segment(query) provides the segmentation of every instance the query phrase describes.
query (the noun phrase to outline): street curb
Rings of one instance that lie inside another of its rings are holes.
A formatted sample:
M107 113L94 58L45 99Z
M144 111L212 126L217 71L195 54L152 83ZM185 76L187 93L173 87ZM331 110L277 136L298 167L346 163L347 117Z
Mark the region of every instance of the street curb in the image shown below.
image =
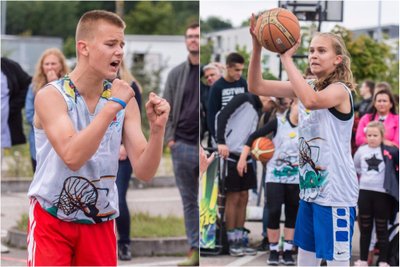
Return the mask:
M168 237L166 238L137 238L131 239L131 252L133 256L178 256L185 255L189 249L186 237Z
M137 189L151 188L174 187L176 186L175 182L175 178L172 176L156 176L152 180L148 182L144 182L139 180L133 177L130 182L130 188ZM27 192L32 181L28 178L2 178L1 183L1 193L8 193L12 192L16 193Z
M131 239L131 251L132 255L137 257L142 256L173 256L184 255L189 249L186 237L167 237L165 238L135 238ZM13 228L7 231L7 236L5 242L7 245L21 249L26 249L27 243L27 234L17 229Z

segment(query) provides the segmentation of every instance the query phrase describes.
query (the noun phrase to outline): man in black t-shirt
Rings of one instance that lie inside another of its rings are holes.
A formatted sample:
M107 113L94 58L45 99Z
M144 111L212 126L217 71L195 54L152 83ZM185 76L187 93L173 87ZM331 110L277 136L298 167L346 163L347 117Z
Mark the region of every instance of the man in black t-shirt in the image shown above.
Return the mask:
M207 114L207 125L211 135L215 140L215 119L216 115L222 108L226 106L231 99L236 95L247 92L248 90L247 85L247 81L241 76L244 68L244 58L240 54L236 53L232 53L227 56L226 62L226 71L223 77L214 83L210 90L208 101Z
M198 23L194 23L187 28L185 34L185 41L187 49L189 53L187 60L176 67L169 73L164 92L164 98L169 102L172 107L166 128L165 142L171 150L175 177L180 193L184 210L185 229L190 249L189 257L184 262L177 264L180 266L194 266L199 265L199 212L198 199L199 177L199 152L198 148L199 140L199 47L200 29Z

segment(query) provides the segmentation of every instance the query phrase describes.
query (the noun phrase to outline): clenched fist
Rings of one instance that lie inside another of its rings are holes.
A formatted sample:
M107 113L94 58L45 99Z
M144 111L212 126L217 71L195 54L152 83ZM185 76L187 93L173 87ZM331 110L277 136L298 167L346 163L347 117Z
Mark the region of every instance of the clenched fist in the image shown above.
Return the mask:
M127 104L130 100L132 98L135 96L134 90L132 88L128 83L122 80L118 79L114 79L113 83L112 81L111 93L112 97L115 97L122 100L123 101Z
M170 110L170 106L169 104L165 99L158 96L154 93L152 91L149 95L149 99L145 105L146 109L147 116L149 121L150 127L152 130L156 130L160 128L164 128L168 119L169 114Z

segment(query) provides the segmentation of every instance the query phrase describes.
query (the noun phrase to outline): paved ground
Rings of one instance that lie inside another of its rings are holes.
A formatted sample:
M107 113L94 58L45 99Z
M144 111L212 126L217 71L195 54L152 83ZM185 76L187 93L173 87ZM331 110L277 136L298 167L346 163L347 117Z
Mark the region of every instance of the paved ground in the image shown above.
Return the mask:
M183 216L182 205L177 187L170 187L168 188L153 188L129 190L127 198L129 206L132 212L147 212L152 215L167 215L172 214L178 216ZM3 239L9 228L15 226L16 222L20 217L22 213L27 213L28 209L28 200L25 193L5 193L1 195L1 235ZM262 252L254 256L249 256L237 258L226 255L217 256L201 257L201 266L265 266L268 252ZM174 266L183 259L181 257L139 257L127 262L118 262L122 266ZM10 253L1 253L1 266L26 266L26 251L18 249L10 248ZM261 222L247 222L245 226L251 230L250 239L253 244L258 243L261 239ZM359 250L359 232L356 226L353 242L353 252L354 258L358 258ZM256 217L260 215L255 212Z
M256 256L233 257L226 255L201 257L201 265L204 266L265 266L267 265L266 261L269 255L268 252L258 252ZM250 238L251 243L256 244L260 241L261 237L261 222L246 222L246 227L252 231ZM353 238L352 263L359 258L359 232L358 227L356 224Z

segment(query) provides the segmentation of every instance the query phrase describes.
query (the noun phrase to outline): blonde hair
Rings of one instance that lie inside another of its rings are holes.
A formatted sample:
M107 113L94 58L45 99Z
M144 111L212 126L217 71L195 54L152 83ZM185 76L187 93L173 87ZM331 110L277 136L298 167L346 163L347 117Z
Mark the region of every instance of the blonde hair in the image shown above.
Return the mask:
M331 33L316 33L314 37L325 37L331 40L332 46L336 54L342 56L342 62L336 66L335 70L330 74L328 76L321 79L318 79L315 86L317 90L321 90L325 88L329 85L336 82L341 82L345 84L349 89L354 90L355 87L353 75L351 69L351 60L350 55L341 36Z
M380 91L384 89L387 90L391 91L392 89L391 85L389 83L385 82L380 82L376 84L375 87L375 93Z
M385 133L385 128L383 123L379 121L372 121L368 123L366 127L366 132L368 129L369 128L377 128L381 134L382 140L384 139Z
M142 93L143 92L142 88L140 84L132 74L126 66L124 60L122 60L119 71L119 75L120 79L125 81L131 85L133 81L134 82L136 83L138 87L140 92Z
M32 77L33 93L35 94L45 85L48 83L46 74L44 72L43 67L43 63L46 57L50 56L48 55L53 55L57 57L61 66L61 70L60 71L57 75L58 77L62 77L70 71L69 67L67 65L66 60L64 55L59 49L55 48L49 48L43 52L37 63L35 68L35 72L33 78Z
M212 62L203 67L203 70L204 72L209 69L213 69L217 71L220 75L224 75L225 70L225 66L222 64L218 62Z
M98 21L102 20L125 30L126 25L124 21L115 13L103 10L93 10L87 12L83 14L79 21L76 29L76 33L75 37L77 41L88 38L93 38L93 34L95 29L98 25Z

